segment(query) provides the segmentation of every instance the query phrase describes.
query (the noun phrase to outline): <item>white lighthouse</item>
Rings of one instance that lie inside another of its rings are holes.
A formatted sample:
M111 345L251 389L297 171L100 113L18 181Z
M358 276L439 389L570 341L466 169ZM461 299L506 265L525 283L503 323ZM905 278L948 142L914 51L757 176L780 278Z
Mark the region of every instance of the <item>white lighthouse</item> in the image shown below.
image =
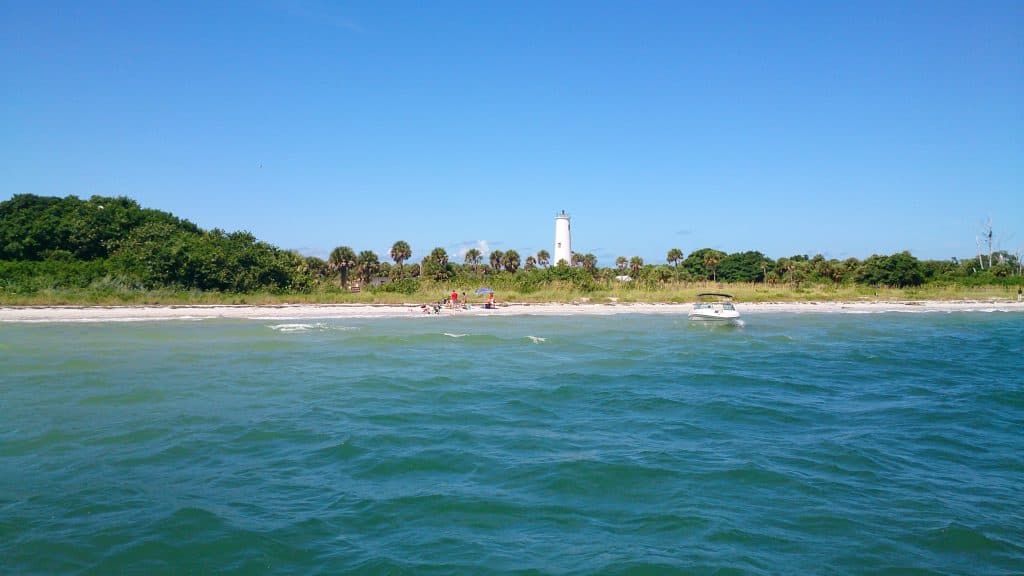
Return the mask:
M553 262L556 266L563 259L567 265L572 265L572 257L570 227L570 216L563 210L556 215L555 230L555 238Z

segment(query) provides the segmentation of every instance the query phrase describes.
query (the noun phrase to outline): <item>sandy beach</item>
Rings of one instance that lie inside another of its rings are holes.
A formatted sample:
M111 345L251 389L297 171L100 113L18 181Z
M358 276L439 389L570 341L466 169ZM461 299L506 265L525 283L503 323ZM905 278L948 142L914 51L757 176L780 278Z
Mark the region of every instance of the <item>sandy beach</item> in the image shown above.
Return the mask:
M397 318L419 317L426 319L456 316L513 316L522 315L555 316L632 314L688 314L692 304L646 303L609 303L557 303L505 304L491 310L480 306L457 310L442 309L438 315L424 313L420 304L388 305L308 304L256 306L247 305L100 306L0 307L0 322L91 322L226 319L270 319ZM1024 312L1024 304L1012 301L990 301L813 302L759 303L736 303L741 314L776 313L912 313L935 312Z

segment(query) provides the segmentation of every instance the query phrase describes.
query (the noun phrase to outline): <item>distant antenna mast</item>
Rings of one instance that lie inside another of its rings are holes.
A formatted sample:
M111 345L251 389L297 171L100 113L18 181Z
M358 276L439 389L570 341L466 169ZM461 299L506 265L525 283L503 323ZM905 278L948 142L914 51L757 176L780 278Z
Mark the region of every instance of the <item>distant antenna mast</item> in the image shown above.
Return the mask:
M988 257L988 268L992 268L994 245L994 235L991 222L991 217L989 217L982 226L982 235L976 236L977 258L979 263L979 267L984 270L985 264L983 256L987 251Z
M988 250L988 265L991 269L993 265L993 231L991 221L991 217L989 217L986 222L984 229L983 228Z

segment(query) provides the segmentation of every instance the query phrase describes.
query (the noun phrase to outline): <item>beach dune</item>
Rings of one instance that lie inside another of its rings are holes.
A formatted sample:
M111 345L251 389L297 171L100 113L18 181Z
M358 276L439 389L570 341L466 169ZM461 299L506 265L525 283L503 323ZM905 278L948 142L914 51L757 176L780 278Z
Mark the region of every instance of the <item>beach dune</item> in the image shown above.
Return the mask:
M419 303L406 305L294 304L260 306L246 305L104 306L14 306L0 307L0 322L100 322L115 321L194 320L224 318L255 319L370 318L399 318L416 317L431 318L459 316L505 316L528 315L561 316L631 314L688 314L692 304L648 303L589 303L577 304L555 303L509 304L490 310L479 306L464 310L442 309L439 315L425 315ZM1011 311L1024 312L1024 303L994 300L990 301L923 301L875 302L737 303L737 309L744 315L770 312L781 313L869 313L900 312Z

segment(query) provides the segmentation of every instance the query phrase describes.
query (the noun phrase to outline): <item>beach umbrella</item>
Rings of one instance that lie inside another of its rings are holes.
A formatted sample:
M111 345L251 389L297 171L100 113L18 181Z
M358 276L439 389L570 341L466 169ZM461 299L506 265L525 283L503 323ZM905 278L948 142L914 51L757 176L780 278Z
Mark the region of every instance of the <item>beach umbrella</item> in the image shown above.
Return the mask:
M486 294L490 294L494 292L492 289L484 287L480 287L474 292L478 295Z

